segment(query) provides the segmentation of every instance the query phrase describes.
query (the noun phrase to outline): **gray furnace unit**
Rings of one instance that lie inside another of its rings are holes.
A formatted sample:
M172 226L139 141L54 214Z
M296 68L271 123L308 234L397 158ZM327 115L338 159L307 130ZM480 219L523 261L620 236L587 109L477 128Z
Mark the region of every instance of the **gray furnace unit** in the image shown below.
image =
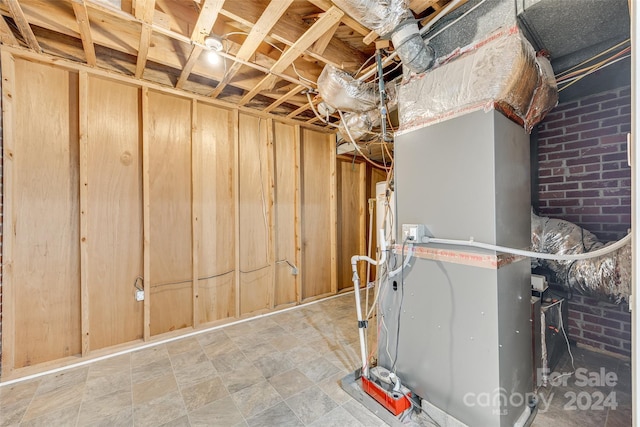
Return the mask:
M425 401L469 426L510 426L527 424L532 418L527 407L533 391L532 368L532 340L530 318L530 260L468 247L416 244L416 255L409 267L392 279L380 298L380 335L378 347L379 364L390 369L394 366L402 382ZM523 249L530 247L530 185L529 138L522 127L493 110L486 112L481 110L397 136L395 142L395 176L396 218L399 234L396 244L402 246L402 224L425 224L428 235L433 237L476 241Z

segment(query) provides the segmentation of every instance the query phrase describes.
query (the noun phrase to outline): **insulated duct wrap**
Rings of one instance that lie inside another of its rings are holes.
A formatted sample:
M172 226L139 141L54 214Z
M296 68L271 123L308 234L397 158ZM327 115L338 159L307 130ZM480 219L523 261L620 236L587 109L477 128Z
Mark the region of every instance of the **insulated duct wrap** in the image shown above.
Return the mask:
M591 259L574 261L555 261L536 259L532 259L532 267L540 266L554 272L557 283L568 289L577 291L582 294L609 300L618 304L624 300L628 301L631 284L631 242L621 248L609 254ZM536 252L543 252L553 254L574 254L587 253L601 248L606 245L600 242L594 234L574 224L567 221L538 216L532 213L531 217L532 239L532 250Z
M533 48L516 27L501 29L486 39L455 51L446 57L439 60L437 65L425 74L415 76L401 86L399 90L399 107L400 133L432 124L476 110L497 108L514 120L522 124L528 132L557 104L557 88L552 69L545 58L537 58Z
M408 4L407 0L333 0L333 3L356 20L366 27L374 31L379 35L383 36L389 34L402 22L413 17Z
M376 109L361 113L348 113L344 114L344 118L352 138L356 141L361 139L375 127L379 126L381 123L381 119L380 112ZM350 139L345 129L345 123L340 123L339 130L343 140L350 141Z
M375 83L367 83L356 80L350 74L331 65L327 64L318 79L318 91L326 103L336 109L351 112L363 112L377 108L379 98Z

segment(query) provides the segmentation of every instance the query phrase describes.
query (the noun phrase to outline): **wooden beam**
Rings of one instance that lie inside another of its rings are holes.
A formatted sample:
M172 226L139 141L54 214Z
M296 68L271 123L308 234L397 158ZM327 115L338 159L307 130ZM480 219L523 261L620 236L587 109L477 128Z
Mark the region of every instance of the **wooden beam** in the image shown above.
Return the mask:
M235 304L235 317L240 318L240 229L240 195L239 197L240 186L239 181L240 177L239 136L239 110L232 110L231 124L233 131L233 136L234 156L233 173L234 221L234 236L235 240L234 249L234 253L235 257L234 262L235 290L234 288Z
M88 84L89 86L87 71L80 71L79 76L79 100L78 104L79 116L79 134L80 182L80 243L80 281L81 329L81 352L82 356L88 356L90 349L90 312L89 277L88 228L88 143Z
M149 150L150 146L150 131L149 104L148 87L142 87L141 92L142 152L143 218L143 284L145 299L144 297L143 316L143 337L144 341L148 341L151 336L150 329L151 307L151 254L150 199L150 176L149 172L150 166Z
M2 268L3 315L2 322L2 346L4 350L1 355L3 378L12 372L15 366L15 315L16 308L14 286L15 286L13 270L14 256L13 251L17 218L14 208L14 200L17 200L18 195L14 186L15 175L14 150L15 145L14 136L15 121L14 100L16 82L15 77L15 64L14 55L2 49L0 62L2 73L2 105L3 121L2 125L3 141L3 171L2 176L4 197L2 209L3 215Z
M79 29L87 64L91 66L96 66L96 57L94 45L90 27L90 23L86 6L85 0L73 0L72 4L74 12Z
M182 70L178 80L176 84L176 88L181 89L188 78L200 55L204 49L198 45L194 45L189 57Z
M22 36L29 47L38 53L42 53L41 48L24 14L24 13L17 0L3 0L7 5L12 16Z
M20 45L19 44L13 33L11 29L8 25L3 16L0 15L0 41L2 44L16 47Z
M285 51L271 68L270 71L276 73L281 73L287 69L294 61L316 41L339 21L344 14L341 10L336 7L332 7L305 32L290 48ZM277 77L271 74L266 77L255 87L251 90L240 100L239 105L244 105L254 97L264 88L273 82Z
M202 7L195 26L191 36L192 40L198 43L203 43L205 38L211 33L214 24L225 0L205 0Z
M202 216L202 173L201 134L198 128L198 101L192 98L191 111L191 167L192 203L192 225L191 229L192 235L192 301L193 307L192 316L193 327L196 328L200 325L199 300L199 276L200 240L201 232L200 219Z
M253 27L237 53L236 58L246 61L253 55L264 39L270 32L273 27L288 8L293 0L271 1L265 10ZM213 97L217 97L240 69L242 64L235 61L211 95Z
M286 94L281 97L276 101L263 110L263 111L268 113L272 111L280 105L288 100L294 96L299 94L301 91L305 89L305 87L300 85L298 85L292 89Z
M137 18L142 20L140 38L136 66L135 77L139 79L143 77L144 70L146 66L147 58L151 40L153 19L153 14L155 7L155 0L146 0L143 2L137 1L135 12Z
M439 0L411 0L409 4L410 9L417 14L419 14L423 12L430 7L435 7Z
M316 41L313 46L312 51L318 55L322 55L326 49L333 38L334 35L340 25L340 22L337 22L334 26Z
M310 108L309 104L308 103L300 107L286 116L287 118L291 118L296 116ZM316 99L312 101L314 105L316 105L320 102L319 99Z
M342 17L341 22L343 23L360 34L364 36L368 34L371 31L348 15L346 14ZM330 0L307 0L312 4L324 11L330 9L333 5Z

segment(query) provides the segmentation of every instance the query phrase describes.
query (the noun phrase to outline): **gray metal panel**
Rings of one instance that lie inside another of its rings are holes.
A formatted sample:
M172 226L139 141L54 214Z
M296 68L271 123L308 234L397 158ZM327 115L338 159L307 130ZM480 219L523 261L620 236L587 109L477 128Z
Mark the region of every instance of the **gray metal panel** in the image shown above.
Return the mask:
M397 224L412 223L425 224L429 232L436 237L467 240L472 237L477 241L524 248L530 245L529 137L521 127L495 111L478 111L398 136L394 147L396 162L395 179Z

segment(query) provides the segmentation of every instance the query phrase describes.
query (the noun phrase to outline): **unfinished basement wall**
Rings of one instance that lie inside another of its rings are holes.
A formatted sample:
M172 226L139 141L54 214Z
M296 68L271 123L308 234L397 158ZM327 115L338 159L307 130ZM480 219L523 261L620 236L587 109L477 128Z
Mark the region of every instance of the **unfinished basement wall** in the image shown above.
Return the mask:
M538 164L539 204L537 208L540 215L571 221L594 233L603 241L617 240L624 236L631 225L631 170L627 163L626 135L630 130L630 87L623 87L561 104L552 111L538 127ZM626 356L631 356L631 319L627 303L617 305L574 294L569 301L569 334L571 339L594 348Z
M336 293L336 203L335 136L317 129L278 121L275 117L237 110L230 105L70 64L59 65L2 51L4 147L4 216L13 229L3 248L2 315L2 379L8 379L118 350L294 305ZM144 300L136 301L136 289L144 290Z

